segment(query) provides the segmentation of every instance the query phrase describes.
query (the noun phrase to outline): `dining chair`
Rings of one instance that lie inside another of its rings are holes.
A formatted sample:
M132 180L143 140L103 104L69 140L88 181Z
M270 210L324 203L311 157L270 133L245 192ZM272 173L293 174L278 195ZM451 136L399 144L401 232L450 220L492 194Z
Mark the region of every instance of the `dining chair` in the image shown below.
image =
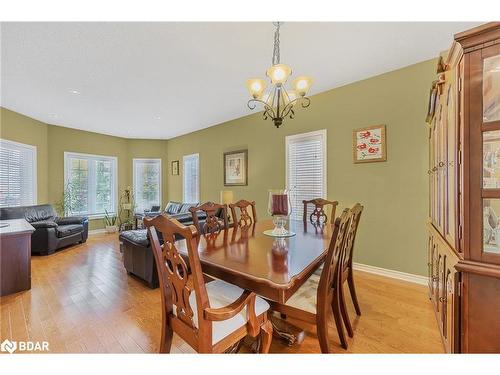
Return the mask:
M340 268L340 278L342 286L339 290L339 296L342 316L349 336L353 338L353 331L347 311L345 302L343 285L347 282L355 310L357 315L361 317L361 312L355 288L353 270L353 249L359 223L363 209L363 207L360 203L356 203L350 210L350 219L349 228L346 235L344 249L344 253L342 259L342 265Z
M331 204L330 221L333 225L335 218L335 211L339 201L332 201L326 200L322 198L316 198L311 200L303 200L303 206L304 204L303 213L303 219L304 223L307 222L308 216L308 205L313 205L314 209L309 216L309 221L314 224L319 225L328 223L328 217L325 212L324 207Z
M350 227L351 215L349 209L345 209L340 216L334 221L333 232L323 267L320 275L313 273L309 278L289 300L284 304L279 304L271 301L271 310L284 314L289 317L315 324L317 328L317 335L322 353L330 353L327 322L329 316L333 315L340 341L341 346L347 350L347 344L342 323L342 317L339 291L342 284L340 278L340 271L342 263L342 258L345 248L345 240Z
M156 263L160 284L162 312L162 326L160 348L160 353L170 353L174 331L196 351L202 353L221 353L234 350L247 335L254 337L260 336L260 353L268 353L272 338L272 324L267 318L268 303L253 293L221 280L216 280L205 283L198 251L197 229L192 225L186 227L176 220L161 216L145 220ZM177 249L175 239L179 235L186 241L187 257L183 257ZM157 231L161 232L163 239L163 246L159 241Z
M248 227L253 224L257 223L257 217L256 212L255 201L248 201L243 199L233 203L229 204L229 208L231 209L233 224L234 223L242 227ZM252 217L248 212L248 207L251 207L252 213ZM240 211L239 220L237 214L237 207Z
M204 234L215 233L219 232L224 229L228 228L228 219L227 204L219 204L211 202L207 202L201 205L188 208L192 215L193 223L197 229L199 234ZM203 212L205 215L204 221L200 222L199 212Z

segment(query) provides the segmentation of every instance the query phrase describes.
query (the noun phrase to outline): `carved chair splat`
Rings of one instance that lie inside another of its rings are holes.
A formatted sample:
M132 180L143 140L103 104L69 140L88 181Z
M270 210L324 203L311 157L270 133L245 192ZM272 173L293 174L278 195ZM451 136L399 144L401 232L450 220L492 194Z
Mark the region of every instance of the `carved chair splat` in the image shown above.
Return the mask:
M244 227L248 227L257 222L257 217L256 210L255 201L248 201L243 199L229 205L232 213L232 217L233 223ZM251 207L252 213L252 217L248 212L248 207ZM239 208L240 212L239 218L238 219L237 212L236 208Z
M328 223L328 217L324 209L325 206L330 205L332 206L330 214L330 221L333 225L335 218L335 211L339 201L332 201L326 200L322 198L316 198L311 200L303 200L303 206L304 204L303 213L303 221L307 222L308 217L307 212L308 205L314 205L314 209L309 216L309 221L316 225L323 225Z
M194 224L200 234L204 234L219 232L227 228L228 228L228 209L226 204L219 204L211 202L207 202L203 204L195 207L191 207L189 210L191 213ZM201 224L198 216L198 212L204 212L206 216L205 221ZM222 218L217 215L223 214Z

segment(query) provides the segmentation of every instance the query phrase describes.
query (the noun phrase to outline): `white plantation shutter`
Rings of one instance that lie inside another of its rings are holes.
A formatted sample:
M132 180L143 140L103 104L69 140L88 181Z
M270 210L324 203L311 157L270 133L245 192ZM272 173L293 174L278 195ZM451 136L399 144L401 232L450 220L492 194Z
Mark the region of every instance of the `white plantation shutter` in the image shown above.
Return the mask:
M193 154L191 155L187 155L183 157L183 202L188 203L199 203L199 154Z
M136 212L144 212L145 209L150 210L153 205L161 205L161 159L133 159L133 175Z
M36 186L37 171L36 160L36 147L6 140L0 140L0 207L24 206L36 204L37 189Z
M326 130L295 135L286 137L287 181L287 187L290 191L292 204L292 218L297 219L301 219L303 214L303 200L309 200L315 198L326 198ZM308 209L312 211L312 207Z

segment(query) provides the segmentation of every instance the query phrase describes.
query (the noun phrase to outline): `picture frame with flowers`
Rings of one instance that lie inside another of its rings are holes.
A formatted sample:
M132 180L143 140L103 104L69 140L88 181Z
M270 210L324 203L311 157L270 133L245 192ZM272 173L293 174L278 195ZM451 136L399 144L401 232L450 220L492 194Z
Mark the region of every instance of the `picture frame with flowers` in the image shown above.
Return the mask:
M387 160L386 133L386 125L377 125L375 126L361 128L353 130L353 159L354 163L382 162Z

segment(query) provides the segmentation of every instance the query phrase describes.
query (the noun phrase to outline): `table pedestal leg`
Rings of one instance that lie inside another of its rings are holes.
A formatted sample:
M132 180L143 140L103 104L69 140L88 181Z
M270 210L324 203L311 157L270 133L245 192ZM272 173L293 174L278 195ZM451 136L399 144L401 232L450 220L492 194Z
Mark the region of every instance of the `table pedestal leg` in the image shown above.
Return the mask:
M282 340L288 344L288 346L298 345L302 343L305 337L305 332L300 328L270 313L267 318L271 321L273 328L273 336ZM261 339L260 334L254 341L251 345L251 351L258 354L260 347L261 343Z

